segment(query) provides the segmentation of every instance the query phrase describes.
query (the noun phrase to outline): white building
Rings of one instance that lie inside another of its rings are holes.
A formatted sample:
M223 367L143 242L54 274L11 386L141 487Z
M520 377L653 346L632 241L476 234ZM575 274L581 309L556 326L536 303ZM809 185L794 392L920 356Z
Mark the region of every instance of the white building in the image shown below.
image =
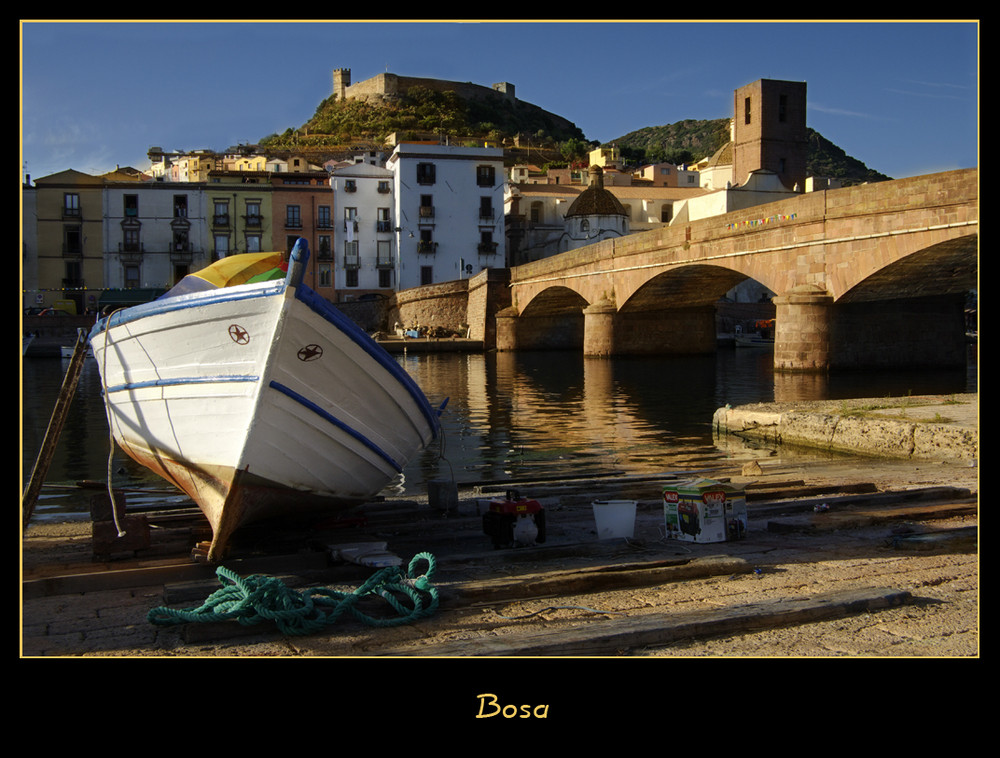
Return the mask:
M393 176L397 248L395 285L398 290L468 277L484 269L507 266L504 226L504 170L502 149L417 143L404 143L397 146L386 163Z
M333 190L334 218L334 279L337 284L338 297L342 300L354 300L364 294L394 291L397 282L396 225L394 221L395 203L393 171L368 163L357 163L334 169L331 173L330 183Z

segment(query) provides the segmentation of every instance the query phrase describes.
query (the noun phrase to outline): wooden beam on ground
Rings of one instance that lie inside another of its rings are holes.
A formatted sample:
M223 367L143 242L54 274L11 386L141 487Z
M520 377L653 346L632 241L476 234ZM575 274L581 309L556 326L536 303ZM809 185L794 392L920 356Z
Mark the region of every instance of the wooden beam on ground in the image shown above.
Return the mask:
M685 640L750 633L763 630L823 621L904 605L912 599L909 592L885 588L844 591L805 598L782 599L706 611L643 615L632 618L600 618L565 629L550 630L524 635L509 634L471 639L439 645L367 651L369 654L391 656L478 657L523 656L612 656L631 649L671 645Z
M619 565L612 564L580 569L519 575L510 578L463 583L450 588L442 598L442 605L465 604L480 600L499 601L553 595L580 594L631 587L647 586L673 581L714 576L750 573L754 567L742 558L726 556L708 556L691 559L686 558Z

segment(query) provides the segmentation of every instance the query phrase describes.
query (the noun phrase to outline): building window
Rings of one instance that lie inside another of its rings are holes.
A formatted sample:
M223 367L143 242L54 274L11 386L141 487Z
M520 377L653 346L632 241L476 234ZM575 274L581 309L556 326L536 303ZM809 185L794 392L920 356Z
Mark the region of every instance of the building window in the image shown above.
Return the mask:
M126 265L124 268L124 286L127 288L138 288L140 285L140 277L139 266L135 265Z
M360 267L359 252L359 243L356 241L344 241L344 267L348 269L356 269Z
M746 97L744 101L744 114L745 124L751 124L751 97Z
M480 198L479 221L492 223L493 219L492 197L485 196Z
M245 222L247 227L260 228L261 224L261 206L260 201L247 201L246 206L246 217Z
M392 288L392 270L384 268L378 271L378 286L383 289Z
M477 186L492 187L495 183L495 167L486 165L488 166L477 166Z
M260 235L247 235L246 239L247 245L247 253L257 253L262 251L261 246L261 239Z
M433 266L420 266L420 281L421 285L426 285L433 284Z
M82 255L82 231L80 226L69 226L64 228L64 253L75 255Z
M136 229L125 229L123 232L123 252L139 252L139 231Z
M321 263L318 267L318 280L317 285L321 287L331 287L333 283L332 266L328 263Z
M779 122L786 122L787 118L787 95L781 94L783 95L779 95L779 103L778 118Z
M187 218L187 195L175 195L173 199L173 214L174 218Z
M435 183L435 165L432 163L417 163L417 182L420 184L430 185Z
M229 205L228 201L219 200L215 200L213 206L214 206L213 217L213 224L217 226L229 226Z
M322 205L317 208L318 213L317 222L318 228L325 229L332 228L331 211L330 206Z
M376 231L379 233L388 233L392 231L392 226L390 210L389 208L377 208L377 214Z
M319 260L331 260L333 251L331 237L330 235L319 235L318 240L318 245L317 256Z
M345 271L345 286L348 287L354 288L359 286L359 280L358 269L354 268Z
M302 226L300 205L290 205L286 207L286 228L301 228Z
M433 242L432 231L428 229L420 230L420 239L418 243L418 253L433 253L437 244Z
M220 259L226 257L229 253L229 239L228 235L214 235L214 254L215 258Z
M64 197L63 216L73 216L75 217L80 215L80 204L79 195L75 193L65 193Z
M377 268L385 268L392 267L393 263L392 256L392 243L388 241L377 241L376 264Z
M385 180L379 180L377 187L377 192L379 193L386 194L390 193L391 189L389 181Z
M123 209L125 217L138 217L138 195L124 195L123 198L124 207Z

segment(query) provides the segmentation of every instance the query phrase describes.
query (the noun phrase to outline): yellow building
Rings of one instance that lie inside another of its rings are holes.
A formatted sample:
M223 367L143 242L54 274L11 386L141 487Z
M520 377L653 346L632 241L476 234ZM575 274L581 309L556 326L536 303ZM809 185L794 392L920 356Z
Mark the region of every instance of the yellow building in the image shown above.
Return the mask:
M58 300L72 300L79 314L89 308L95 308L104 283L103 228L103 179L72 170L67 170L35 180L37 225L37 290L25 293L25 306L49 306Z

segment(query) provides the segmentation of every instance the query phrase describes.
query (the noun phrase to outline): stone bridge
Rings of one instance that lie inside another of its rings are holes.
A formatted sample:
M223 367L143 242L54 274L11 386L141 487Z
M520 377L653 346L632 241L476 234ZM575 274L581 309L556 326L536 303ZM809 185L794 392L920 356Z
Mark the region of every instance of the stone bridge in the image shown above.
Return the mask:
M793 371L823 371L831 368L965 365L965 295L978 287L978 169L969 169L805 194L766 205L614 239L513 268L510 272L511 306L496 314L497 350L578 349L589 355L658 354L710 352L716 347L715 310L719 297L748 277L775 292L775 369Z

